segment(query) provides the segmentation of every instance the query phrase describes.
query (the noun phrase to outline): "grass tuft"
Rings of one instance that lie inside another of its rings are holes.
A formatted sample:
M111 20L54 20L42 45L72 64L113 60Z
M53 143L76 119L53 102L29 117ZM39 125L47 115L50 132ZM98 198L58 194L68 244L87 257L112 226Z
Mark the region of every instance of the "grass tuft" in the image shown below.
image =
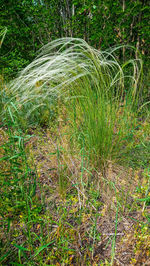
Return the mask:
M83 40L75 38L62 38L45 45L40 51L36 59L22 71L18 77L9 85L10 100L7 105L14 101L17 101L20 113L26 120L35 121L40 124L45 119L52 119L55 115L54 107L64 104L70 126L73 130L73 134L78 141L84 143L90 157L93 161L104 165L106 161L115 158L119 151L126 146L122 139L128 134L133 119L132 115L133 108L136 107L138 99L138 83L142 68L142 64L141 60L130 60L122 65L119 63L114 54L120 47L112 49L108 51L99 51L91 47Z

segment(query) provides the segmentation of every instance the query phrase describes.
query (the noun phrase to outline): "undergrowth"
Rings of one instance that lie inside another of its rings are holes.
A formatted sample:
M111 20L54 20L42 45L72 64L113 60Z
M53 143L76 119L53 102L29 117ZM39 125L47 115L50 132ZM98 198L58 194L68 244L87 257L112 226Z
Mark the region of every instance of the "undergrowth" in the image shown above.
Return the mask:
M126 264L138 262L143 263L148 260L149 226L149 216L148 212L149 204L149 169L147 164L144 170L131 168L127 169L123 167L113 165L109 161L109 165L104 173L88 164L84 145L80 151L76 150L73 152L64 130L65 125L59 125L59 130L52 133L48 128L42 131L33 129L32 136L24 134L15 122L15 116L12 122L11 115L7 121L9 122L1 132L2 140L0 165L1 165L0 179L1 185L1 245L0 243L1 251L0 262L4 265L111 265L123 259L118 254L121 252L120 243L123 248L122 252L130 252L130 259L123 258ZM132 247L132 252L128 250L129 242Z

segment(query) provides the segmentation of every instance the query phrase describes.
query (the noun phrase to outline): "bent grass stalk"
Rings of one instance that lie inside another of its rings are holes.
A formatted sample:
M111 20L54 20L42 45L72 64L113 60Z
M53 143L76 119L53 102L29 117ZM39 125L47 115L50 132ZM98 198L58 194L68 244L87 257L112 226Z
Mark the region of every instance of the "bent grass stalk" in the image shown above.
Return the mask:
M108 51L99 51L91 47L83 40L75 38L63 38L54 41L46 45L41 49L38 57L21 72L17 79L12 82L9 87L9 91L12 96L11 101L18 101L20 109L24 114L27 120L38 109L51 103L52 96L53 97L62 99L69 117L70 124L78 139L84 138L85 142L85 146L91 159L101 165L105 164L107 160L117 157L119 150L123 145L122 140L128 127L128 120L131 121L131 112L132 106L136 103L138 95L138 82L143 63L139 60L130 60L121 66L115 57L114 52L122 47L114 48ZM128 67L131 74L127 73Z
M3 42L6 34L7 32L7 27L3 27L0 32L0 49L1 47Z

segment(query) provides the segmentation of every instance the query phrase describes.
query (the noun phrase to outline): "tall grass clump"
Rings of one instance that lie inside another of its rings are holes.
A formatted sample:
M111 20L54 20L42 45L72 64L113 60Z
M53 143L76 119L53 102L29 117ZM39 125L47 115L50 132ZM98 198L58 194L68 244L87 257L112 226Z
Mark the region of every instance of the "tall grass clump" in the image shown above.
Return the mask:
M48 114L60 103L64 103L64 108L67 114L70 127L70 132L80 144L85 146L87 153L93 161L98 163L103 164L108 160L118 157L120 148L125 148L125 141L129 131L133 122L132 110L136 108L138 99L139 89L138 84L142 67L141 59L137 60L131 59L121 65L115 56L115 54L120 47L110 49L107 51L100 51L93 48L87 44L84 40L73 38L63 38L54 41L44 46L40 51L36 59L23 70L20 74L9 86L9 93L13 95L7 105L11 102L17 101L19 109L25 119L36 118L36 114L40 112L39 117L37 114L37 119L48 110Z

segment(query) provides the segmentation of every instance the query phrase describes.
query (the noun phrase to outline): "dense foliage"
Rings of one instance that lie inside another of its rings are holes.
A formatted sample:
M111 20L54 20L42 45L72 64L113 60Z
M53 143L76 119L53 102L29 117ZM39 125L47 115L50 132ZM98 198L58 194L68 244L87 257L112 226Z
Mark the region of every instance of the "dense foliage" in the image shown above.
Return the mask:
M30 62L35 57L37 49L51 40L61 37L78 37L84 39L90 44L99 49L105 49L117 44L129 44L133 46L142 53L143 59L147 62L148 55L149 35L149 19L150 5L148 0L117 0L113 1L109 0L59 0L34 0L17 1L11 0L1 0L1 4L0 11L1 15L0 20L0 27L7 27L8 30L6 38L1 50L0 62L1 72L11 76L15 76L17 72ZM123 51L123 57L125 57L125 48Z

